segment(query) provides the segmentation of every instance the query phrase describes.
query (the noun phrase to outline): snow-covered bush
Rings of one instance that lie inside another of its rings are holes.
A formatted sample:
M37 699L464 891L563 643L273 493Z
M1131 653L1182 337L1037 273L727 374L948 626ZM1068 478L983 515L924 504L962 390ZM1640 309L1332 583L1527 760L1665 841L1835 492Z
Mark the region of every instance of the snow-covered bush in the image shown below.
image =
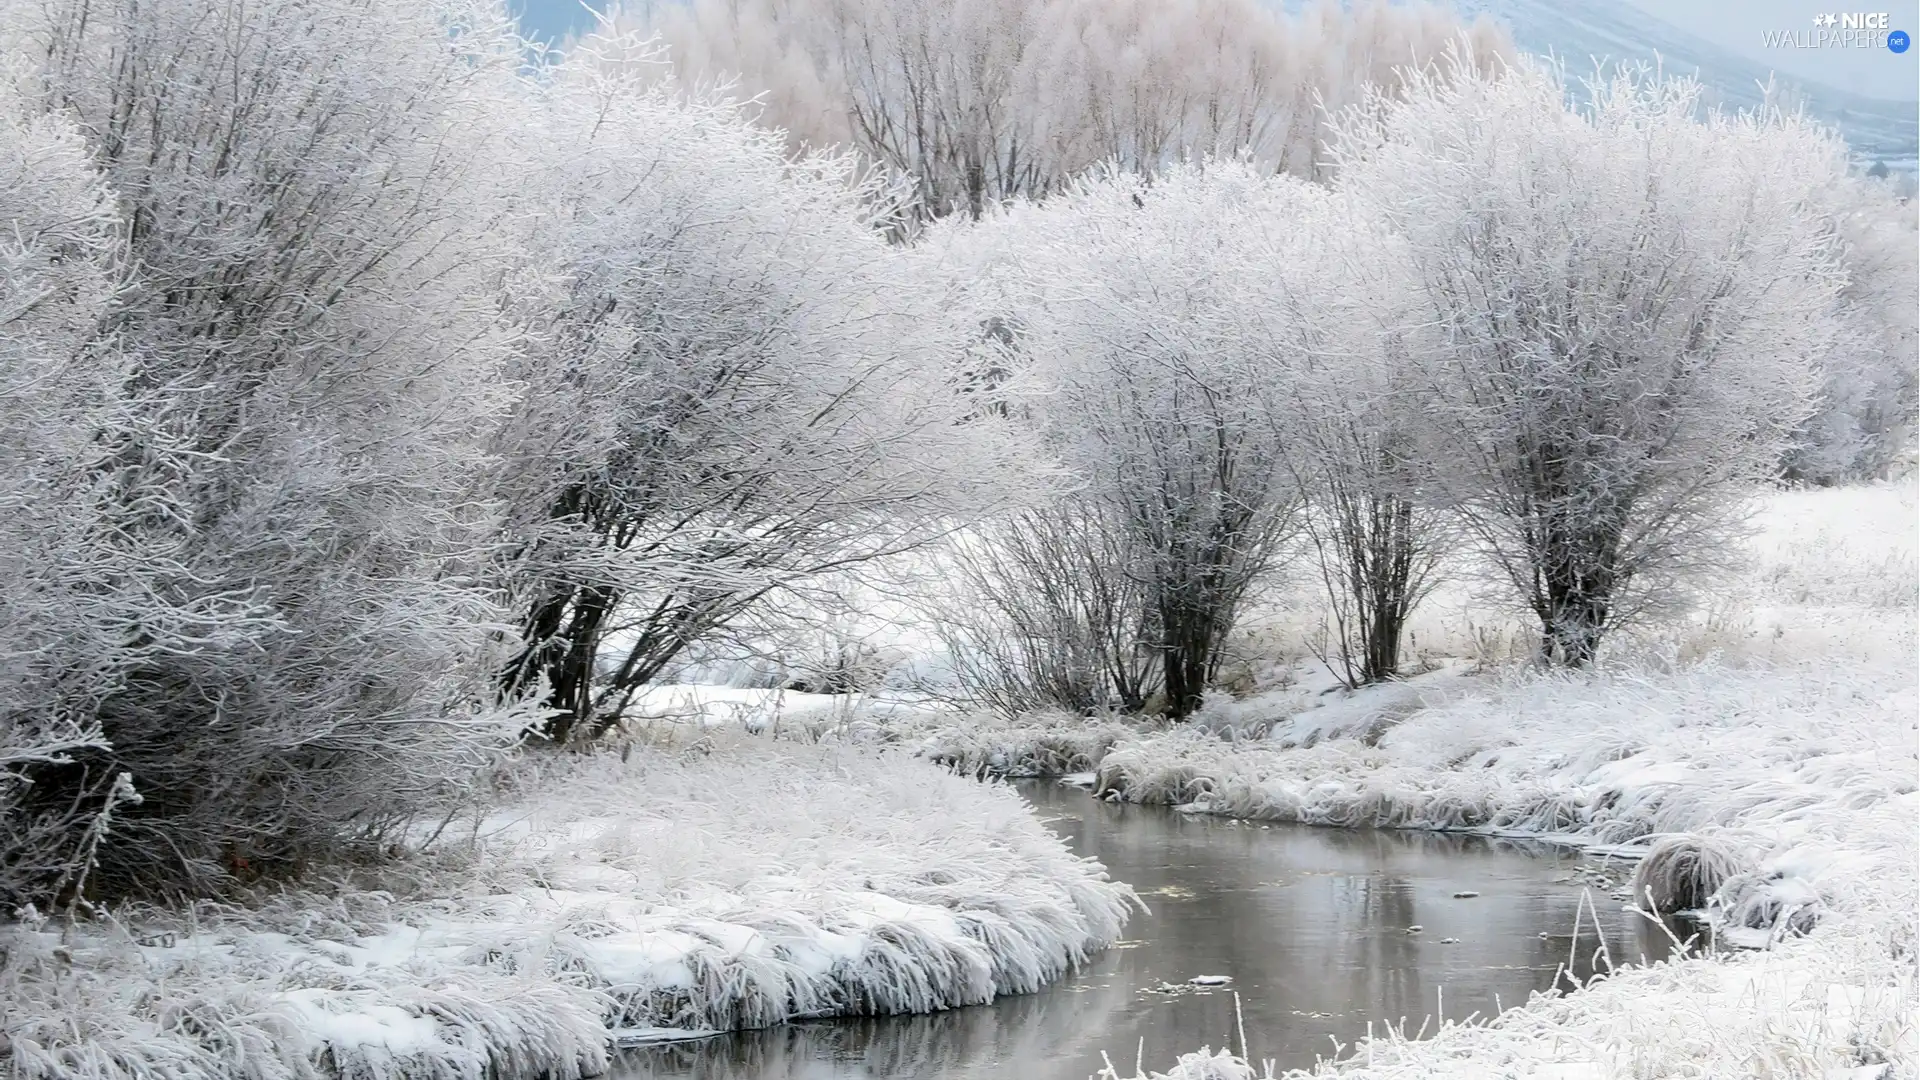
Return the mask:
M1386 231L1364 203L1340 196L1270 226L1310 232L1313 240L1249 270L1258 276L1263 324L1275 340L1268 377L1285 406L1275 420L1285 428L1279 446L1285 469L1307 504L1300 523L1318 564L1331 640L1321 654L1351 688L1399 675L1406 627L1416 607L1437 582L1440 559L1455 540L1438 490L1422 476L1423 431L1428 422L1416 368L1407 357L1434 347L1401 239Z
M1837 340L1844 271L1820 196L1845 169L1840 141L1782 112L1700 116L1698 85L1624 70L1594 80L1586 103L1570 110L1562 80L1547 70L1519 67L1494 76L1411 74L1398 97L1350 114L1335 153L1342 189L1364 202L1403 239L1439 337L1408 355L1434 442L1434 478L1448 487L1457 511L1542 624L1542 657L1576 666L1590 663L1607 629L1684 596L1690 580L1728 555L1728 533L1741 525L1752 481L1771 476L1800 418L1810 413L1821 365Z
M1920 292L1920 218L1911 198L1900 196L1889 182L1858 176L1835 184L1827 198L1845 252L1847 287L1842 296L1845 326L1839 347L1829 355L1817 408L1797 436L1785 462L1789 477L1825 485L1892 477L1902 457L1913 453L1920 414L1920 331L1912 298Z
M1146 583L1133 573L1132 552L1123 525L1108 506L1071 494L1048 505L996 518L936 549L942 561L953 568L953 588L925 599L947 653L954 690L969 703L1011 718L1046 709L1086 715L1111 709L1138 713L1161 691L1162 673L1155 643L1157 622Z
M110 191L125 245L114 303L72 329L91 354L125 357L114 423L75 427L65 439L87 441L99 540L143 562L135 577L107 568L89 588L112 604L112 634L134 654L75 716L100 734L67 765L34 768L29 812L89 811L117 799L110 830L93 832L101 865L89 882L114 889L197 890L225 876L292 866L345 840L372 842L515 737L514 724L482 706L483 646L502 615L485 573L494 534L491 508L475 496L512 337L491 297L505 252L498 243L493 98L520 63L520 45L504 15L484 3L391 5L342 0L187 0L165 3L63 1L0 4L0 36L35 112L69 121ZM60 557L59 573L91 572Z
M500 446L516 531L529 546L527 644L507 680L516 693L544 684L560 714L550 734L594 733L616 720L630 697L692 643L726 625L766 595L838 568L924 543L999 487L1010 449L989 417L964 424L970 405L945 382L946 362L964 350L909 260L874 229L873 186L860 181L848 156L788 157L778 134L754 126L736 103L684 94L596 61L604 41L580 47L540 91L529 118L531 155L541 162L529 184L540 217L529 250L545 260L527 275L537 286L514 302L543 336L519 372L526 389Z
M1089 508L1079 517L1095 532L1095 558L1129 576L1147 610L1137 628L1160 660L1167 713L1183 717L1198 707L1238 608L1294 528L1298 500L1282 464L1282 394L1275 382L1275 354L1286 347L1264 323L1274 296L1262 289L1264 274L1300 256L1316 238L1299 220L1321 221L1326 194L1302 181L1271 176L1242 162L1172 167L1152 180L1115 171L1087 180L1041 205L1012 207L975 226L950 226L931 243L1003 251L996 274L978 286L975 304L1008 310L1021 329L1019 353L1033 388L1022 413L1078 484L1071 496Z

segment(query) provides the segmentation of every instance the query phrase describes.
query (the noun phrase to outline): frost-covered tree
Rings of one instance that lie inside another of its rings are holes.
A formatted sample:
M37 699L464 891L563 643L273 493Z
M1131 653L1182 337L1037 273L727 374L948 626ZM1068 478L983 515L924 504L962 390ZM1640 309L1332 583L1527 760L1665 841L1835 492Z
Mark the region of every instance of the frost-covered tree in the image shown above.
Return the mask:
M967 342L940 314L909 259L874 228L873 194L845 155L790 159L778 134L754 126L736 105L654 85L581 49L549 80L532 126L544 167L530 185L542 201L533 250L551 257L538 289L521 299L541 337L519 376L527 387L503 444L503 466L527 560L526 648L504 676L511 693L542 691L559 714L548 732L557 739L593 734L616 720L630 697L693 643L714 633L768 594L828 571L926 542L994 493L1013 456L997 422L947 383L947 366Z
M1848 286L1842 296L1845 312L1840 343L1828 356L1819 403L1786 458L1787 475L1795 480L1826 484L1883 477L1901 456L1912 453L1920 424L1920 334L1914 297L1920 294L1920 245L1914 205L1886 181L1870 176L1836 182L1827 198L1835 228L1844 244Z
M1163 676L1154 605L1145 580L1134 572L1134 551L1125 525L1109 506L1073 491L1049 504L998 517L955 539L945 548L943 565L954 568L931 605L934 625L948 655L948 667L963 701L1012 716L1053 708L1087 715L1109 711L1140 712L1159 693Z
M133 659L82 703L95 740L65 764L33 768L29 812L97 808L119 798L93 880L109 888L199 889L222 877L287 866L348 841L370 842L516 735L506 716L483 709L485 632L503 616L484 574L496 523L476 492L512 337L497 310L496 155L486 131L495 98L523 55L504 14L483 3L397 5L367 0L53 0L0 4L0 30L36 111L70 121L117 209L125 274L112 304L83 331L88 354L121 357L119 421L86 431L105 538L146 563L135 596L118 599L113 631ZM124 773L141 802L112 794Z
M1584 105L1568 109L1562 80L1543 70L1517 69L1492 77L1415 75L1395 103L1382 101L1349 121L1334 155L1343 187L1403 238L1438 344L1410 354L1434 440L1432 477L1449 485L1457 511L1542 623L1542 655L1568 665L1588 664L1610 626L1673 600L1696 572L1725 560L1751 484L1771 476L1796 422L1808 414L1820 367L1835 338L1838 295L1845 278L1817 197L1845 163L1839 142L1786 115L1701 113L1695 84L1619 72L1594 82Z
M108 193L91 166L79 134L59 118L39 113L9 85L0 84L0 673L0 906L40 899L80 865L87 807L30 810L26 804L33 773L100 749L103 741L93 710L115 687L131 657L120 607L139 586L137 561L106 532L98 515L99 480L91 472L99 435L117 422L118 384L127 372L117 353L94 342L95 327L106 314L118 265L117 220Z
M1173 166L1152 180L1117 170L1079 183L1043 204L1014 207L988 218L977 229L1001 235L1010 253L994 291L1024 328L1022 348L1034 387L1027 407L1052 453L1078 478L1078 493L1121 538L1122 566L1146 599L1148 643L1160 658L1167 711L1183 717L1198 707L1240 605L1294 525L1298 498L1284 465L1277 337L1267 327L1262 274L1296 255L1311 233L1294 228L1295 213L1324 195L1298 180L1272 176L1248 163Z
M1400 65L1428 63L1464 34L1488 60L1511 50L1501 33L1484 19L1467 25L1452 10L1426 4L1324 2L1296 15L1251 0L700 0L691 4L641 2L618 11L614 25L658 33L682 78L698 83L735 81L761 104L763 123L786 131L798 147L852 147L867 162L912 180L914 212L931 218L958 211L978 216L991 202L1046 195L1100 162L1147 171L1190 155L1247 153L1266 167L1315 176L1325 135L1325 110L1353 102L1367 83L1393 85Z
M1415 607L1435 583L1438 563L1452 541L1445 504L1423 474L1425 418L1409 356L1432 346L1403 244L1350 197L1338 196L1296 201L1291 219L1277 225L1309 235L1312 241L1262 267L1259 304L1267 327L1275 339L1282 457L1307 505L1300 522L1315 557L1328 601L1330 653L1322 658L1352 687L1397 675L1405 629Z

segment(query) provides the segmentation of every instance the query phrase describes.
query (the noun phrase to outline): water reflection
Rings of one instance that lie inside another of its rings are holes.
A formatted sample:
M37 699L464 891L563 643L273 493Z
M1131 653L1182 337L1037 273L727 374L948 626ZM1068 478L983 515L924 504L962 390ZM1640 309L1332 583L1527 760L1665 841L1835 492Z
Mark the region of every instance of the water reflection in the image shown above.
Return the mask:
M1590 913L1577 947L1572 936L1580 890L1565 880L1575 860L1561 849L1465 836L1254 825L1185 817L1163 809L1110 805L1057 785L1030 783L1021 789L1078 852L1099 858L1115 877L1135 885L1153 911L1130 924L1130 943L1101 955L1075 976L1042 992L928 1016L807 1023L625 1053L615 1075L623 1080L673 1077L832 1080L888 1077L950 1080L1009 1075L1031 1080L1081 1080L1100 1068L1102 1050L1129 1066L1143 1037L1149 1064L1203 1044L1224 1045L1235 1028L1233 995L1225 991L1166 993L1158 988L1200 975L1230 975L1241 1000L1251 1052L1287 1067L1307 1065L1365 1033L1369 1021L1407 1022L1410 1033L1440 1008L1452 1019L1493 1013L1551 985L1572 950L1583 978L1597 944ZM1665 934L1597 892L1593 896L1614 961L1658 960L1668 954Z

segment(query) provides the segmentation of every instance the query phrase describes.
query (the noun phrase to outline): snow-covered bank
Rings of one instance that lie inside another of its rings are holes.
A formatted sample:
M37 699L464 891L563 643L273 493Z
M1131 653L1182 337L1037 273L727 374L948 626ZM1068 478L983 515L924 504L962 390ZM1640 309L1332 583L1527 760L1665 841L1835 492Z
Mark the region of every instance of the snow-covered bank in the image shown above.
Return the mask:
M960 723L927 722L929 714L920 714L928 732L901 740L919 755L967 775L1022 777L1055 777L1092 771L1120 742L1140 734L1140 726L1118 718L1096 717L1088 718L1051 714L1007 720L989 716L973 716Z
M935 1010L1035 989L1118 937L1132 894L1066 848L1008 788L967 780L905 755L757 740L745 747L722 734L695 749L532 760L503 777L508 808L444 827L426 853L333 891L282 896L245 909L199 909L192 917L151 912L61 935L54 924L9 928L0 976L11 999L4 1026L15 1078L446 1078L586 1077L605 1069L608 1042L775 1023L792 1017Z
M1772 947L1627 969L1571 995L1540 996L1491 1020L1377 1035L1309 1074L1383 1080L1442 1077L1586 1080L1733 1076L1867 1080L1913 1077L1920 1065L1915 976L1920 760L1916 759L1917 696L1910 671L1863 666L1738 669L1707 666L1677 672L1561 677L1508 674L1474 693L1417 711L1369 745L1353 735L1286 749L1271 741L1233 746L1199 733L1171 733L1123 744L1104 759L1097 784L1112 797L1178 803L1195 812L1334 825L1463 829L1557 837L1624 855L1642 854L1666 835L1722 853L1728 863L1709 906L1723 932L1737 943ZM1265 1070L1217 1056L1188 1058L1166 1076L1180 1080L1243 1080ZM1251 1031L1251 1057L1260 1057L1260 1032Z
M1910 674L1896 671L1809 669L1730 670L1707 666L1672 674L1516 675L1489 682L1484 692L1418 711L1374 740L1339 738L1287 749L1269 741L1234 746L1201 732L1172 732L1122 745L1107 755L1097 772L1097 794L1233 817L1355 827L1459 829L1556 838L1631 854L1665 834L1710 834L1745 855L1750 867L1837 897L1902 887L1910 895L1913 843L1866 827L1873 817L1908 807L1916 787L1915 722L1920 706Z

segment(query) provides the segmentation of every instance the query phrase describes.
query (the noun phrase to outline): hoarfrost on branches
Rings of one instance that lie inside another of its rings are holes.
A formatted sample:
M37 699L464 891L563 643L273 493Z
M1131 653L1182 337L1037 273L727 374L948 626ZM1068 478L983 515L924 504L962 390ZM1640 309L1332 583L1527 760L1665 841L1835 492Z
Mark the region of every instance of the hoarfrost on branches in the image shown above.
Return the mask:
M1487 78L1413 73L1401 97L1349 116L1336 150L1342 184L1403 238L1438 340L1411 355L1453 507L1542 622L1541 656L1577 667L1591 662L1607 629L1677 599L1677 592L1720 563L1749 506L1744 493L1772 473L1799 420L1810 413L1820 368L1839 331L1838 299L1846 278L1831 231L1810 207L1844 164L1842 147L1832 137L1780 112L1698 117L1698 85L1623 70L1594 79L1585 106L1568 109L1559 77L1530 67Z

